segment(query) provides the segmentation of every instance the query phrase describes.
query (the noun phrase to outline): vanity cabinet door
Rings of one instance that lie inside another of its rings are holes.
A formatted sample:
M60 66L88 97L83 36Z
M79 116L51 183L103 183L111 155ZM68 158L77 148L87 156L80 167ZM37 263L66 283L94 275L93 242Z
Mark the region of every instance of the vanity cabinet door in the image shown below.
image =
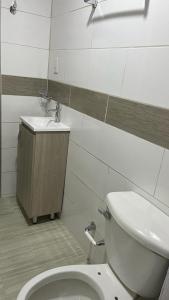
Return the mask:
M47 133L36 133L36 141L34 165L34 179L32 183L33 189L32 212L32 216L39 216L48 215L54 213L61 213L64 189L65 178L67 158L68 145L69 137L69 133L65 132L51 132Z
M69 132L33 132L21 123L18 141L18 151L17 174L17 198L20 204L28 218L34 218L56 213L60 214L62 209L62 203L63 199L65 178L68 148L69 136Z
M25 126L21 124L18 139L18 148L17 169L17 197L20 204L24 209L29 218L30 216L31 218L31 212L32 190L32 185L33 169L34 151L35 135L31 132Z

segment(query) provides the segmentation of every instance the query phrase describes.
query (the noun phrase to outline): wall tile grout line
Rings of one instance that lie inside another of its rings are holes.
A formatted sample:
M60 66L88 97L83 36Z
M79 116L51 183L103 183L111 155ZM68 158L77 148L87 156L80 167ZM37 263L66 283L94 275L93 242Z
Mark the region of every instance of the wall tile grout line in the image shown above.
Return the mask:
M35 49L42 50L49 52L49 49L48 48L44 48L36 47L26 44L21 44L9 42L3 41L2 40L1 45L4 44L10 45L13 46L17 46L31 48Z
M93 48L88 47L80 48L81 47L73 48L51 48L50 51L77 51L82 50L80 51L91 50L104 50L121 49L128 49L128 50L132 49L136 49L159 48L168 48L169 46L169 44L155 44L153 45L146 45L142 46L144 45L132 46L134 45L128 46L122 46L118 45L120 46L104 47L91 47Z
M157 198L155 197L158 185L159 180L162 167L164 159L165 151L166 151L164 148L163 153L160 165L158 174L157 175L156 183L153 195L154 198Z
M70 169L70 171L81 183L82 184L91 191L94 195L98 197L100 201L101 200L103 203L104 199L100 197L94 189L90 186L77 174L75 172L73 169Z
M71 102L72 90L70 85L70 87L69 99L69 103L68 106L71 107Z
M110 96L108 94L107 103L105 114L104 121L106 124L107 112L108 112L109 100Z
M50 15L49 17L44 15L41 15L31 12L18 9L17 8L17 12L26 13L24 14L33 15L39 17L46 18L47 19L51 19ZM5 9L9 11L9 8L4 6L2 6L2 9Z
M51 39L52 32L51 27L52 29L52 24L50 21L50 29L49 42L48 57L48 63L47 78L47 92L48 90L48 85L49 81L48 77L50 64L50 53ZM51 12L50 19L51 21L52 14L53 0L52 0L51 7Z
M124 67L121 80L120 93L121 96L122 94L122 93L124 85L126 73L127 66L127 62L129 54L129 50L127 48L126 50L125 57L126 57L124 65Z
M51 17L52 20L57 18L60 17L67 15L71 13L74 13L90 7L92 5L88 4L87 5L74 9L70 10L60 13L56 14L56 15ZM102 0L105 1L107 0Z

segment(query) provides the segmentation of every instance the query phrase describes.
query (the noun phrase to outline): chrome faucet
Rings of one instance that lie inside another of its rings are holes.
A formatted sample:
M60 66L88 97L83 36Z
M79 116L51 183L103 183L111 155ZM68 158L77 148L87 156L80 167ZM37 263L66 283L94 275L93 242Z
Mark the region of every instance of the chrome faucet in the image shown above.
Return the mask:
M53 120L57 123L59 123L61 119L61 106L60 102L56 101L51 97L48 94L48 90L44 89L43 89L39 91L39 93L41 97L41 98L45 100L45 103L43 105L45 108L46 112L55 112L55 120ZM47 109L49 102L53 101L52 100L56 102L56 108L54 109Z
M55 120L53 120L57 123L59 123L61 119L61 104L58 102L56 102L56 108L54 109L48 109L47 112L55 112Z

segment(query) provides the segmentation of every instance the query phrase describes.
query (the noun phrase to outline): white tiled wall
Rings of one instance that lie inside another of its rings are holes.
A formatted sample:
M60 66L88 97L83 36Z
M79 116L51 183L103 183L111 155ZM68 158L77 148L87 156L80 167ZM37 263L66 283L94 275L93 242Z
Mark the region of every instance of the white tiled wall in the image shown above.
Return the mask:
M169 63L169 37L168 33L169 21L169 0L152 0L140 0L136 1L130 0L108 0L100 1L94 13L90 5L86 5L84 1L70 0L53 0L52 13L49 71L49 78L54 80L119 96L133 100L162 107L169 108L169 102L168 98L169 92L168 83ZM168 186L169 166L169 158L168 151L156 145L118 129L112 127L64 106L62 113L63 122L70 125L71 131L63 215L63 220L69 227L84 246L88 244L83 233L84 228L91 220L95 220L100 235L104 236L104 224L97 212L98 207L103 206L106 193L113 191L133 190L142 195L169 215L169 190ZM54 74L57 69L58 75Z
M118 191L133 190L140 194L146 198L168 214L169 214L169 208L161 203L154 195L157 188L157 183L160 169L164 153L164 149L158 146L125 132L66 107L63 107L62 114L62 118L63 122L70 126L71 130L68 159L64 205L63 214L63 220L69 227L84 246L87 247L87 242L84 237L83 230L88 223L93 220L96 221L99 234L103 237L104 233L104 225L98 214L97 209L105 206L104 200L107 193L114 191Z
M47 79L48 69L49 45L50 30L51 0L17 0L17 11L16 15L10 14L9 9L11 2L10 0L3 0L1 3L1 70L2 74L9 75L30 77ZM19 119L20 115L44 115L44 111L40 105L40 100L36 97L10 96L2 96L2 102L1 129L2 137L1 152L2 166L1 170L2 180L2 196L15 195L16 191L16 170L17 138L19 126Z
M2 138L1 144L2 142L1 156L2 164L1 168L2 184L2 196L15 195L16 191L16 170L17 148L17 143L19 127L19 117L22 115L33 115L38 116L46 114L40 104L40 98L36 97L17 96L3 95L1 100L2 104L2 122L1 126Z
M2 60L2 66L3 74L10 75L18 76L22 76L38 78L46 78L47 74L48 66L48 50L35 48L31 47L16 45L14 44L2 43L1 54L3 59Z
M169 24L168 17L169 2L165 0L162 2L159 0L150 1L140 0L136 1L130 0L105 0L100 2L92 16L91 13L91 6L85 5L83 1L69 0L71 1L62 1L54 0L52 9L51 42L49 78L54 80L58 80L78 86L90 88L96 90L150 104L169 108L168 93L168 69L169 37L167 29ZM53 74L57 63L58 75Z

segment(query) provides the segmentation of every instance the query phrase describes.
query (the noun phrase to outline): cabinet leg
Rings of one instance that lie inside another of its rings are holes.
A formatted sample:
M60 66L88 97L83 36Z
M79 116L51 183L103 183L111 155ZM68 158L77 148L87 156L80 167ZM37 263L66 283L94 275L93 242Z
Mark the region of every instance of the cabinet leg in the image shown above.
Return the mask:
M50 216L50 220L54 220L55 218L55 213L51 213Z
M37 217L33 217L32 220L33 224L37 224Z

